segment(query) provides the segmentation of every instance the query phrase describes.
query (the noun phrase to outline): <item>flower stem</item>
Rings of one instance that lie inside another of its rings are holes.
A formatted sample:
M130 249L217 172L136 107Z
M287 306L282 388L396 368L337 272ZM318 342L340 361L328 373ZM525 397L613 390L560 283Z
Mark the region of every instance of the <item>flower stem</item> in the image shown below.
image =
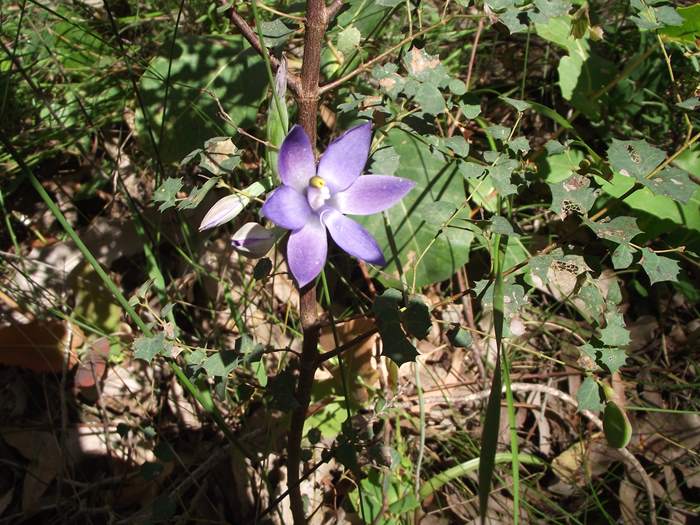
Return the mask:
M300 317L303 333L302 352L299 363L299 375L295 394L297 405L291 416L287 447L287 482L294 525L306 525L306 520L300 486L301 447L304 424L310 401L314 377L318 362L318 354L319 326L315 283L300 289ZM298 120L306 132L311 142L315 147L319 94L320 60L322 44L328 21L328 13L324 0L307 0L304 47L304 51L301 72L301 90L297 97L299 112Z

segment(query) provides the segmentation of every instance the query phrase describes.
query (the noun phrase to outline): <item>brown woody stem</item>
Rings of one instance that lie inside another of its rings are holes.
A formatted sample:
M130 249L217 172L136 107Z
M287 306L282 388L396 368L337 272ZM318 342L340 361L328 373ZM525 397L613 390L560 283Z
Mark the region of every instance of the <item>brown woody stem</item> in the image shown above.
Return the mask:
M296 409L292 412L287 446L288 456L287 464L290 505L295 525L305 525L306 521L300 487L301 447L304 424L310 401L315 372L318 365L318 353L319 327L315 284L311 284L300 290L300 315L303 334L302 353L299 364L299 374L295 396L297 403ZM307 0L304 47L300 84L301 88L297 96L299 111L299 122L309 136L312 144L316 144L316 131L319 97L319 83L321 50L329 16L324 0Z

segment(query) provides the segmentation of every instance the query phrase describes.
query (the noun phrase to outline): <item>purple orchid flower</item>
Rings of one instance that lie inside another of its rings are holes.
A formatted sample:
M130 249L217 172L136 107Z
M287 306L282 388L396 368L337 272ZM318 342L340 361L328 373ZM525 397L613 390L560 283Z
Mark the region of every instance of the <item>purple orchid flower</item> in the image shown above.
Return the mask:
M278 169L282 184L270 194L262 208L262 214L278 226L291 231L287 246L287 260L289 268L301 288L318 276L325 264L327 256L327 230L337 245L351 255L373 264L384 265L386 259L373 236L359 224L345 215L369 215L385 210L399 202L415 185L414 181L393 176L377 175L360 176L367 161L371 142L371 123L366 123L352 128L329 144L316 167L313 149L309 139L302 127L295 125L284 140L279 150Z

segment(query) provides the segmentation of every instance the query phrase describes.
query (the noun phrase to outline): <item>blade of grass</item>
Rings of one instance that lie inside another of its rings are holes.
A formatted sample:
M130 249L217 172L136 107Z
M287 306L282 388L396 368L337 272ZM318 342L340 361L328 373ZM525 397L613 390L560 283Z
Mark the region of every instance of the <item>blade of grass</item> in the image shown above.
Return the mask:
M110 292L117 300L127 314L145 336L152 336L152 330L139 316L124 295L84 243L53 200L12 145L5 133L0 129L0 141L28 179L46 205L81 253L92 267ZM167 361L181 384L212 417L217 425L230 441L236 447L256 465L257 459L239 441L228 426L219 410L212 402L210 393L195 386L173 359Z

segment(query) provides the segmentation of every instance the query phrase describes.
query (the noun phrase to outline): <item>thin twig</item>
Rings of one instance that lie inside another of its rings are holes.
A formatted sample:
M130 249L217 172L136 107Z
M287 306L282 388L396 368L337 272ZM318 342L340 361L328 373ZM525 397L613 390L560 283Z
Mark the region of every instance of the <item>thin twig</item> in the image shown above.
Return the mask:
M265 54L255 30L251 28L249 24L240 15L233 6L231 6L229 15L232 23L236 26L244 37L257 52L262 56ZM290 90L297 96L301 96L301 86L299 77L288 72L287 79L287 83ZM270 54L270 60L272 67L276 70L279 66L280 60Z

